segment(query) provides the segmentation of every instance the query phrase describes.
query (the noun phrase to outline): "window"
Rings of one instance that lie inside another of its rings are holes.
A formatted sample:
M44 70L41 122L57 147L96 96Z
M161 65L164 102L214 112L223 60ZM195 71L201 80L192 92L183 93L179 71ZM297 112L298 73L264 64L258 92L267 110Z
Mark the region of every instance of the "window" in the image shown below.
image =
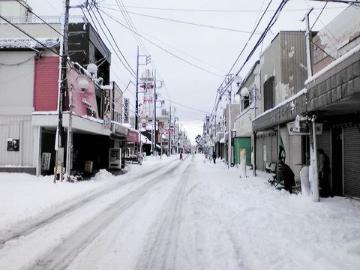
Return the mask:
M265 111L274 107L274 81L275 77L273 76L269 78L269 79L265 81L264 86L264 111Z
M244 110L249 107L250 103L250 96L244 96L246 97L242 97L241 102L242 104L241 109Z

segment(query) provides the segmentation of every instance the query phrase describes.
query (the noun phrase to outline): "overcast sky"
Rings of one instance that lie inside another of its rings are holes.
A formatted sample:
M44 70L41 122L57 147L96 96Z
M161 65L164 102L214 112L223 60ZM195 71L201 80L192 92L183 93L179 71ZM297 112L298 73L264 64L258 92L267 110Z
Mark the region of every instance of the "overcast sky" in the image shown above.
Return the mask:
M210 112L214 103L216 91L224 76L229 70L250 34L262 11L266 7L270 0L225 0L221 1L211 0L179 0L175 1L163 0L138 0L134 1L123 0L131 18L139 33L145 36L163 48L193 64L195 67L172 56L145 40L140 44L142 54L151 53L153 64L166 86L159 90L162 99L166 100L167 107L172 102L176 109L176 113L191 139L201 132L202 124L206 113ZM262 46L264 50L279 30L305 30L305 24L301 20L308 8L315 7L310 20L314 22L325 2L320 2L301 0L290 0ZM104 14L104 18L110 27L113 34L125 56L134 69L136 64L136 46L138 42L132 33L112 20ZM63 4L63 0L27 0L38 15L61 15ZM322 28L343 9L346 5L329 3L313 29L318 30ZM112 59L112 79L116 81L122 88L132 79L113 54ZM123 22L125 22L115 0L98 0L100 9ZM160 17L225 28L229 30L222 30L178 23L146 17L143 15ZM270 9L259 28L259 33L264 29L275 9L282 0L273 0ZM244 76L248 69L258 58L261 51L259 50L243 71ZM127 91L126 95L134 100L134 86ZM245 52L244 56L252 49L253 41ZM242 57L234 71L243 63L244 57ZM79 10L73 9L72 14L82 14ZM81 3L77 0L71 0L72 5ZM252 40L258 39L258 34Z

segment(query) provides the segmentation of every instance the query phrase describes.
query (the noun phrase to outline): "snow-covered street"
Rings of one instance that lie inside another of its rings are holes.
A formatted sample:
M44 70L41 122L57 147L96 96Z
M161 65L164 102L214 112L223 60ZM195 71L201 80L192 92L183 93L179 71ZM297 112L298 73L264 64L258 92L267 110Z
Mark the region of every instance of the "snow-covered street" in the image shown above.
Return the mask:
M250 170L246 179L240 177L239 168L228 169L224 163L213 164L201 155L190 156L181 161L176 157L148 158L142 166L134 165L126 175L113 176L103 171L92 180L85 182L52 184L51 178L38 178L21 174L0 174L0 182L4 188L0 189L0 269L78 269L233 269L360 269L360 205L358 201L339 197L323 199L319 204L298 195L276 190L267 183L267 175L261 174L254 179Z

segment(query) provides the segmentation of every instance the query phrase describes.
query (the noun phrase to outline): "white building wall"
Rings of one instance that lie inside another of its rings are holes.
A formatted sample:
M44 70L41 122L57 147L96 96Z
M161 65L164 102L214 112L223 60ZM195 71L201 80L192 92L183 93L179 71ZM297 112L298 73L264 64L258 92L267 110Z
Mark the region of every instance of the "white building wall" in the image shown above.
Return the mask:
M7 51L0 51L0 91L1 95L0 102L0 115L31 115L33 108L33 99L34 77L34 60L35 52L27 51L22 52L20 51L13 52Z
M18 116L1 115L0 118L0 166L22 166L30 167L34 166L33 157L33 129L31 123L31 115L25 116ZM9 138L14 139L20 139L20 148L18 152L14 151L7 151L7 142Z
M14 0L4 0L0 1L0 14L1 14L6 17L27 17L27 13L28 15L26 8L21 5L21 4Z
M17 25L22 29L31 35L37 38L47 38L45 39L54 38L58 38L60 37L59 33L58 33L47 25L43 24L35 23L34 24L30 23L18 23ZM17 30L14 30L14 28L12 25L6 24L0 22L0 38L20 38L29 39L29 37ZM50 23L50 25L58 31L61 32L61 24L59 23Z
M34 52L18 52L0 51L0 91L1 95L0 102L0 166L9 166L34 167L33 152L33 147L34 141L33 134L33 130L31 122L31 116L33 109L34 66ZM7 142L9 138L20 140L20 148L18 152L14 151L7 151Z

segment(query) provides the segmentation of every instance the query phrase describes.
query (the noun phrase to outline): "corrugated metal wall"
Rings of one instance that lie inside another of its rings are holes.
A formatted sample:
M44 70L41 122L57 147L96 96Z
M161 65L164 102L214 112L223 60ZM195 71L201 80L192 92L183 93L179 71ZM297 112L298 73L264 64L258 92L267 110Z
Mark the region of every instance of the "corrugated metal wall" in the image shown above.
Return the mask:
M280 32L281 44L282 62L282 66L281 81L284 85L288 84L291 91L291 95L296 93L300 90L304 88L304 83L306 79L307 75L306 68L306 54L305 33L296 31L286 31Z
M0 166L5 166L9 165L14 166L33 166L33 135L31 121L31 116L0 116ZM16 139L20 139L20 150L17 152L7 151L7 142L8 138Z
M59 57L42 57L36 61L35 68L35 75L34 98L34 106L36 111L53 111L57 110L58 89L59 63Z
M326 155L330 158L331 156L331 129L329 128L325 128L325 126L322 134L317 136L317 149L323 149Z
M358 127L348 127L343 129L344 139L343 144L344 142L344 194L357 197L360 197L360 131Z

